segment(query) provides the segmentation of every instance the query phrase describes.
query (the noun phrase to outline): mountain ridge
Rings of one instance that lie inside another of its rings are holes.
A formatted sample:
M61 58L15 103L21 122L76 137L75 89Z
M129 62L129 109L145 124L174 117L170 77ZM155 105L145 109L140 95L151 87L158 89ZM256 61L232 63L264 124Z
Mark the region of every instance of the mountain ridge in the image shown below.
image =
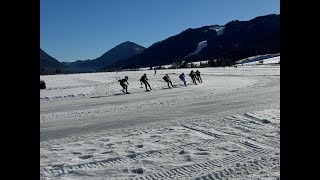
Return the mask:
M228 62L230 63L240 59L246 57L259 53L276 53L280 52L280 14L271 14L263 16L259 16L247 21L233 20L222 26L216 24L197 28L189 28L176 35L167 38L161 41L156 42L141 53L130 58L119 61L103 68L105 70L115 68L132 68L154 66L181 62L182 60L187 61L195 61L213 59L229 59ZM207 46L201 49L201 51L191 56L186 56L195 51L201 41L207 41ZM221 28L218 30L218 25Z
M59 61L48 54L40 48L40 74L51 74L58 73L64 70L65 68L65 66L60 62Z
M66 65L67 69L73 72L84 72L95 71L104 67L111 64L123 59L126 59L132 56L140 53L144 51L146 48L142 46L135 43L128 41L126 41L112 48L99 57L95 59L91 60L79 60L74 62L68 63L63 63Z

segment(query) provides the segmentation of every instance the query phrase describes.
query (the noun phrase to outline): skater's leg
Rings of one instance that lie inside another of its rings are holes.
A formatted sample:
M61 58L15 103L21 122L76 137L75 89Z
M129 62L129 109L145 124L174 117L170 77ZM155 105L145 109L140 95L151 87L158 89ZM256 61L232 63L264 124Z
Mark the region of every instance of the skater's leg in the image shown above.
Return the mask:
M123 84L121 84L122 88L123 88L122 90L125 94L125 85Z
M201 83L199 77L196 77L196 80L200 83Z
M142 82L145 84L146 92L148 90L147 87L147 83L146 82Z
M170 88L169 81L167 81L168 88Z
M147 83L149 87L151 91L152 89L149 83L147 81Z
M173 87L173 85L171 81L169 81L172 87ZM168 83L168 85L169 85L169 84Z

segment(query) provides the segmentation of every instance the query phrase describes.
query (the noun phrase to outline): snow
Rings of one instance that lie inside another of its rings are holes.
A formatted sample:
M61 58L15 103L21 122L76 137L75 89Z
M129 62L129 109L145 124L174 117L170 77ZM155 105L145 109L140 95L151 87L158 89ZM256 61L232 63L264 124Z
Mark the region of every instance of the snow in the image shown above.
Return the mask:
M139 68L139 70L145 71L150 70L150 67L145 67L147 68Z
M217 33L218 36L222 35L225 28L224 26L214 25L216 26L210 27L210 29L214 29Z
M174 65L169 64L167 65L163 65L160 67L167 69L173 67Z
M204 64L206 64L210 61L208 60L204 61L200 61L190 62L191 65L192 63L192 65L200 67L201 63Z
M218 36L222 35L225 28L226 27L222 27L216 30L217 32L217 34Z
M207 42L207 40L199 42L197 47L195 51L186 56L186 57L199 53L202 49L208 45ZM215 25L215 26L208 28L211 29L212 29L216 31L218 36L222 35L225 28L224 26ZM220 44L219 46L222 48L222 47Z
M207 40L199 42L197 47L195 51L192 53L191 53L188 55L186 57L199 53L203 48L207 46Z
M263 59L256 61L245 63L243 64L248 65L255 65L270 64L275 64L280 63L280 56L271 58L265 59Z
M246 58L239 60L234 63L239 64L259 64L259 61L262 60L263 62L270 63L278 63L280 62L280 55L279 53L277 54L271 54L259 55ZM278 59L279 61L277 61Z
M40 179L280 179L280 66L264 64L263 66L242 66L227 68L199 68L203 82L194 86L188 74L191 69L175 69L157 70L157 74L152 70L61 75L40 76L46 83L48 88L40 91ZM132 94L122 95L121 88L117 80L125 76L129 77L129 90ZM145 72L148 76L149 82L153 90L147 93L138 80ZM176 88L168 89L167 85L162 78L164 74L168 74ZM177 78L181 72L186 73L187 87Z

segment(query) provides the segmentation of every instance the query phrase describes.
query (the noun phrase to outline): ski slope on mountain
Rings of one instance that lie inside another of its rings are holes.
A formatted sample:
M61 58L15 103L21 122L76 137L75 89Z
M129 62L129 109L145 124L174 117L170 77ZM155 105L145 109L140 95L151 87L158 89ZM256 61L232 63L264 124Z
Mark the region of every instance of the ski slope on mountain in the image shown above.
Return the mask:
M120 72L98 73L40 76L47 84L47 89L40 91L40 179L173 179L280 179L280 65L225 67L224 68L199 68L203 82L196 85L192 84L191 78L187 75L191 69L158 70L155 76L153 70ZM117 80L125 76L129 76L129 86L128 90L132 94L123 94ZM153 91L146 92L139 80L145 72ZM162 78L165 74L169 75L176 88L169 88ZM188 85L185 87L178 77L184 71Z
M199 42L197 47L195 51L192 53L191 53L188 55L186 57L199 53L201 50L207 46L207 40Z

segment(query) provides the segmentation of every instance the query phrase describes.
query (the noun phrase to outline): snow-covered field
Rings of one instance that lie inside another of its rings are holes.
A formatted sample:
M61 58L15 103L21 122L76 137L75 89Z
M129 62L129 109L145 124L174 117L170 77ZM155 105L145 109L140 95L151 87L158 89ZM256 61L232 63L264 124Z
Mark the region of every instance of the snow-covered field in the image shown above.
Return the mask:
M273 58L264 59L257 61L250 62L246 63L243 64L247 65L256 65L271 64L275 64L280 63L280 57L271 57Z
M253 65L261 64L260 62L261 60L262 64L271 64L280 63L280 53L277 54L271 54L259 55L246 58L239 60L234 63L238 64Z
M202 76L203 84L193 85L190 77L186 75L187 87L177 78L181 72L188 74L191 69L158 70L155 76L153 70L121 72L40 76L47 84L47 89L40 91L40 179L47 179L224 179L280 179L280 65L265 65L261 66L242 66L227 68L198 68ZM121 92L121 87L117 81L127 75L129 78L129 94L125 95ZM146 72L149 82L153 90L145 93L145 88L140 85L139 79ZM162 78L167 73L177 87L169 89Z

